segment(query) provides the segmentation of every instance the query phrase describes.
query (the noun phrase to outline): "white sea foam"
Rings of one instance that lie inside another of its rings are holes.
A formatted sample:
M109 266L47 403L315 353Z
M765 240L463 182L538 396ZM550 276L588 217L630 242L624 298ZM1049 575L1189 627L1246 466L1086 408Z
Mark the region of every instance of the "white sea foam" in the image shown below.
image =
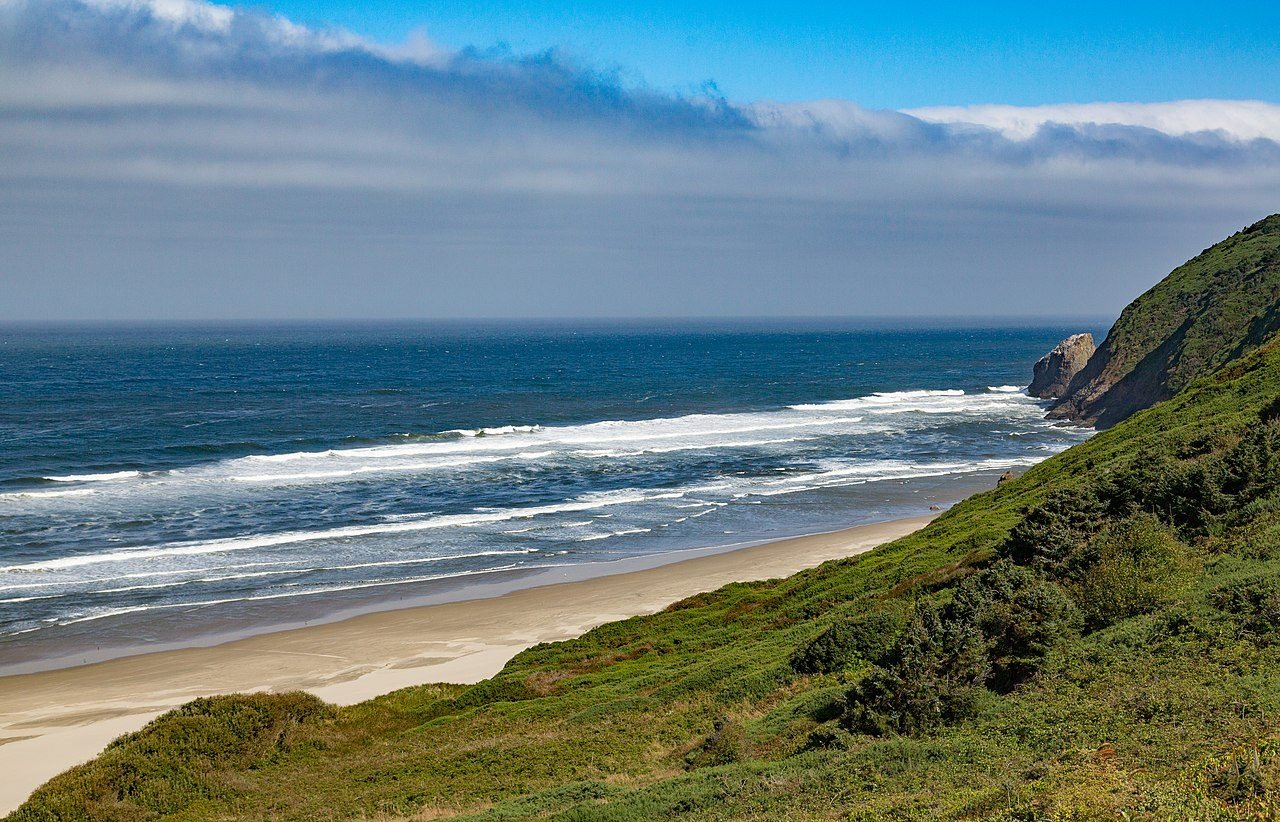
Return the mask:
M284 560L246 563L203 567L127 573L107 576L49 580L42 579L38 582L0 585L0 592L18 590L47 588L72 585L100 584L122 580L207 573L257 567L288 565L297 567L305 560Z
M342 479L358 476L362 474L409 472L415 473L446 468L453 468L490 463L506 459L503 457L470 457L430 461L419 461L389 465L360 465L349 468L326 471L260 474L228 477L231 481L250 483L295 483L300 481Z
M245 573L227 573L210 576L195 576L166 582L72 591L22 597L0 598L0 604L17 603L74 596L114 594L146 590L172 589L197 584L210 584L271 577L326 572L344 571L407 566L499 556L516 556L540 552L537 547L507 550L478 551L457 554L335 565L298 566ZM228 570L236 566L225 566L221 568L201 569L205 571ZM169 575L189 574L193 571L164 572ZM104 580L92 580L98 584Z
M943 407L952 408L962 408L969 407L965 403L957 404L949 399L970 396L960 389L943 389L939 390L919 390L895 392L878 392L867 396L819 403L811 403L788 406L790 410L803 411L839 411L864 410L873 413L900 413L910 411L916 411L938 407L941 400L949 400Z
M550 505L502 509L491 512L443 515L423 519L350 526L310 531L296 531L149 546L138 546L100 553L79 555L0 567L0 573L24 573L54 571L99 564L222 553L277 547L309 542L342 540L379 535L398 534L492 523L577 511L584 511L609 506L680 497L683 491L643 491L628 489L623 491L588 494L571 501Z
M54 623L63 626L93 621L134 613L181 608L191 609L230 604L293 598L348 591L419 583L489 574L520 569L519 564L509 564L503 566L465 571L452 574L443 574L388 580L364 581L349 584L325 586L286 592L239 597L232 597L194 601L139 605L108 609L88 614L80 613ZM564 567L561 565L542 565L538 568Z
M532 433L543 429L538 425L507 425L488 428L468 429L452 429L441 432L445 434L454 434L465 437L496 436L509 434Z
M774 496L828 488L861 485L869 483L965 474L1029 466L1041 461L1041 457L1009 457L967 461L952 461L913 463L899 460L875 460L852 464L827 460L815 470L775 479L759 478L742 481L741 488L731 495L736 499L764 496Z
M106 473L86 474L44 477L45 480L57 482L95 482L112 481L141 477L141 472L133 470Z
M799 436L795 437L760 440L728 441L700 444L691 444L661 447L652 447L628 450L616 449L576 452L575 456L591 458L624 458L655 454L673 453L683 451L742 449L801 442L813 439L813 437Z
M585 542L596 541L621 536L625 536L651 532L652 528L631 528L607 533L590 534L579 537L576 541L581 542Z
M8 492L0 493L0 500L35 500L90 496L98 493L94 488L73 488L62 490L32 491Z
M382 473L407 475L494 469L507 460L625 460L685 451L748 449L808 441L816 437L863 435L925 425L911 415L991 415L1004 419L1039 419L1041 407L1011 386L998 386L985 393L969 394L957 389L884 392L844 400L794 405L774 410L685 416L637 420L611 420L577 425L553 426L522 424L444 431L439 435L364 447L254 455L164 472L135 471L50 477L60 482L94 484L93 490L75 489L74 494L182 494L203 489L212 493L220 484L284 485L362 481ZM0 500L17 501L16 494L0 494ZM20 494L57 493L33 491Z

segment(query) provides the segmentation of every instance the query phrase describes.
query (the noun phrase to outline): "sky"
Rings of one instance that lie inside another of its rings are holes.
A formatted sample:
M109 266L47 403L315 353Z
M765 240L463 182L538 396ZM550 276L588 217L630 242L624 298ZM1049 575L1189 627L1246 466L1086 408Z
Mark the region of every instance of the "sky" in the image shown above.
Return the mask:
M783 3L754 0L543 0L433 1L375 0L354 4L332 0L277 0L266 5L244 4L315 26L339 26L383 42L399 42L418 34L450 48L506 48L519 54L559 49L590 65L615 67L631 80L673 92L694 92L710 81L731 99L796 101L826 98L853 100L869 108L896 108L997 102L1018 105L1106 100L1155 101L1188 98L1262 99L1280 103L1280 4L1269 2L1210 4L1202 2L1028 2Z
M1112 315L1178 263L1280 207L1280 12L1274 4L1075 4L1037 9L1009 4L820 5L561 2L419 3L385 0L355 5L296 0L228 6L196 0L0 0L0 321L494 317Z

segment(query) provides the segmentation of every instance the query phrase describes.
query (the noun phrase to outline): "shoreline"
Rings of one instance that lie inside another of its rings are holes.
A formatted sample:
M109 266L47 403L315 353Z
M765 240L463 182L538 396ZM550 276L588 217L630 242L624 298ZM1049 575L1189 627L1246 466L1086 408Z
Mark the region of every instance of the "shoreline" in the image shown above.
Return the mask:
M825 531L729 542L713 545L676 549L604 561L552 565L540 568L516 569L496 569L471 576L440 580L444 584L439 591L351 605L324 613L290 621L261 623L240 629L196 633L179 640L150 644L109 646L17 662L0 663L0 683L11 677L84 668L120 659L218 647L258 637L321 627L372 615L499 598L524 591L627 575L766 545L819 538L914 517L898 518L865 522ZM940 515L958 500L950 500L928 516ZM477 581L481 576L492 577L494 581Z
M339 706L352 704L402 688L432 682L474 683L496 674L514 655L535 644L574 638L604 623L656 612L676 601L729 584L787 576L830 560L854 556L922 528L941 512L856 526L832 532L716 548L692 549L699 556L580 579L556 579L479 598L374 611L343 619L247 636L216 644L122 656L89 664L0 677L0 771L7 776L0 788L0 815L12 811L49 778L93 757L116 736L138 729L163 712L198 697L232 692L305 690Z
M375 588L383 594L357 599L300 596L290 600L294 605L282 608L272 597L265 611L253 600L229 600L215 605L178 609L179 619L189 620L159 627L144 614L125 614L105 619L106 633L45 637L44 631L34 635L34 642L14 642L12 635L0 641L0 678L84 666L130 656L215 646L254 636L337 622L372 613L501 596L517 590L628 572L792 538L812 536L853 527L847 519L824 522L819 529L761 534L746 529L705 536L712 542L582 562L555 562L538 566L493 568ZM900 500L860 500L868 508L883 508L854 524L871 524L914 515L932 503L944 508L995 485L1000 468L967 473L924 476L895 483L904 489Z

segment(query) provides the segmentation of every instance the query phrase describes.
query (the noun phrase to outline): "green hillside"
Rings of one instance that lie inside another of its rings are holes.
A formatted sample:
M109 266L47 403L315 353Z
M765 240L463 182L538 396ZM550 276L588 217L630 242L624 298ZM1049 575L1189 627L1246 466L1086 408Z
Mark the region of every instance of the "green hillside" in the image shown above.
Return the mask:
M1253 350L1280 328L1280 213L1267 218L1202 252L1131 303L1123 312L1084 370L1077 374L1050 415L1108 427L1136 411L1172 396L1194 381L1213 372L1224 363Z
M854 559L832 562L786 579L731 586L677 603L659 614L605 625L576 640L531 648L480 685L413 687L351 708L333 708L303 694L231 696L193 702L117 742L100 757L44 785L11 819L664 819L1268 819L1280 814L1280 344L1271 339L1245 354L1210 350L1200 330L1182 348L1213 373L1008 483L963 502L922 531ZM1218 290L1211 299L1233 306L1241 294ZM1272 217L1254 232L1274 236L1280 220ZM1235 312L1207 306L1201 318Z

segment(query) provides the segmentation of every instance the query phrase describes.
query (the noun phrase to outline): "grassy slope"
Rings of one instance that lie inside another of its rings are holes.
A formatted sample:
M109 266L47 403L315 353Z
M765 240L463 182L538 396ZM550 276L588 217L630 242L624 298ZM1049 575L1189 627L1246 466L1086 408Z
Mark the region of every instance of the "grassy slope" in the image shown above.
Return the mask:
M1110 426L1135 411L1171 396L1236 357L1254 349L1280 325L1280 215L1273 215L1213 246L1181 266L1133 302L1122 313L1089 365L1074 379L1057 414Z
M1280 354L1270 345L1213 378L1032 469L1016 481L969 499L923 531L852 560L832 562L781 581L735 585L676 604L663 613L602 626L577 640L535 647L515 658L498 677L478 685L413 687L351 708L329 709L301 696L219 698L167 716L42 788L13 819L135 819L436 817L479 814L481 818L648 819L681 814L696 818L1007 817L1115 818L1116 809L1157 816L1227 817L1245 812L1228 796L1239 762L1256 760L1266 780L1274 776L1280 696L1280 661L1274 651L1245 640L1208 603L1206 591L1239 574L1280 575L1280 514L1265 512L1199 546L1204 570L1184 601L1155 614L1135 617L1053 649L1042 674L1004 697L991 692L974 719L914 738L841 734L838 746L806 751L811 732L832 727L848 685L866 673L866 664L825 676L798 676L787 663L791 654L836 621L876 604L936 594L988 558L1025 509L1056 488L1093 485L1139 453L1195 453L1230 442L1257 421L1257 410L1280 393ZM719 742L707 745L717 719L729 720Z

